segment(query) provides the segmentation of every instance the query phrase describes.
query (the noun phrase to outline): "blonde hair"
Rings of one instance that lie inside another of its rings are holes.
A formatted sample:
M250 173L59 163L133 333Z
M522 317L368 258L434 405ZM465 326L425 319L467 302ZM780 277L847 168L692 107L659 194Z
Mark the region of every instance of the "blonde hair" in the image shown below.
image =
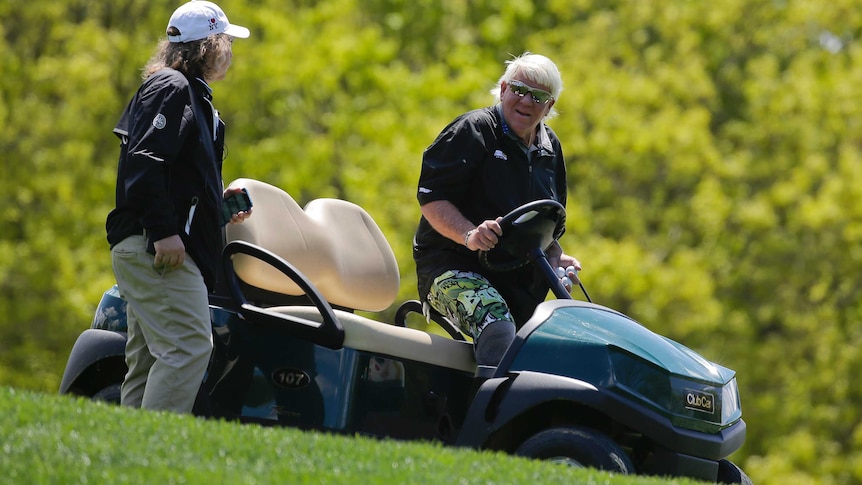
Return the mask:
M520 55L506 61L507 67L494 88L490 91L498 104L501 99L500 87L503 82L509 83L519 74L527 80L549 88L554 100L558 100L560 93L564 90L561 75L555 63L547 57L527 51ZM555 117L558 113L553 106L545 118L549 119Z

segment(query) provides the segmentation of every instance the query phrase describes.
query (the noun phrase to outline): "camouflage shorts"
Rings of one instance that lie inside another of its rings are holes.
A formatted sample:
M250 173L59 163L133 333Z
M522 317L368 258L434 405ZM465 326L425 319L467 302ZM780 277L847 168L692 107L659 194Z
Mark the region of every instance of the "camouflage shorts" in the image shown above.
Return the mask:
M457 324L463 333L475 339L486 325L494 321L503 320L513 321L507 304L500 294L484 276L473 272L465 271L446 271L435 279L431 285L427 299L431 307Z

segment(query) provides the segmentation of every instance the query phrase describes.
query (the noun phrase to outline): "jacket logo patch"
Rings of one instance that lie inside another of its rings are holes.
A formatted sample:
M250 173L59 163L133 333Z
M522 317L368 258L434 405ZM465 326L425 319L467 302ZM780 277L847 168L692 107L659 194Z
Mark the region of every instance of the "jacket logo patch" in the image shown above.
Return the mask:
M165 128L166 124L166 118L163 114L159 113L158 113L154 119L152 123L155 128L157 129L161 129Z
M507 160L507 155L503 152L501 150L497 149L494 153L494 157L498 159L505 160Z

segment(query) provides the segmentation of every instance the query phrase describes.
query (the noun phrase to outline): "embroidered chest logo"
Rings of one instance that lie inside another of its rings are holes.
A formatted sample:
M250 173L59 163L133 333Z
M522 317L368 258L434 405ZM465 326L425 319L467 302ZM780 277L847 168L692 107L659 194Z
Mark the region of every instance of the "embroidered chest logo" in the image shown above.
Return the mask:
M166 123L166 118L163 114L159 113L158 113L153 120L152 124L155 128L160 130L161 129L165 128L167 121Z
M494 157L501 160L507 160L507 155L503 152L501 150L497 149L494 153Z

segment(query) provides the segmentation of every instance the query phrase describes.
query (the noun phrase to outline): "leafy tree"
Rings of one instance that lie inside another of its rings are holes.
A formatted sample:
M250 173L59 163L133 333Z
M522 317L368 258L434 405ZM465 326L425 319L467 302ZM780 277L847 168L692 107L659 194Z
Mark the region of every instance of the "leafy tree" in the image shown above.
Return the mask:
M380 224L397 254L402 276L401 299L416 298L410 243L419 214L414 192L422 151L457 114L492 103L489 92L510 56L530 49L556 60L566 87L556 106L562 116L549 122L562 139L569 166L570 200L565 248L584 262L583 280L594 298L738 371L749 438L736 458L758 483L862 483L862 417L856 405L862 392L852 379L862 367L859 292L862 285L862 165L859 153L862 110L857 87L862 84L861 11L850 0L723 0L719 2L554 0L507 2L440 0L223 1L230 18L252 29L252 38L234 43L234 64L226 79L214 85L216 103L229 127L225 178L252 177L283 187L302 203L318 197L342 197L364 206ZM55 391L74 338L88 325L101 293L113 284L103 219L112 206L118 144L110 129L140 81L140 70L163 32L167 15L179 2L131 0L108 2L34 0L25 8L11 0L0 0L0 146L4 176L0 181L9 202L0 208L0 384Z

